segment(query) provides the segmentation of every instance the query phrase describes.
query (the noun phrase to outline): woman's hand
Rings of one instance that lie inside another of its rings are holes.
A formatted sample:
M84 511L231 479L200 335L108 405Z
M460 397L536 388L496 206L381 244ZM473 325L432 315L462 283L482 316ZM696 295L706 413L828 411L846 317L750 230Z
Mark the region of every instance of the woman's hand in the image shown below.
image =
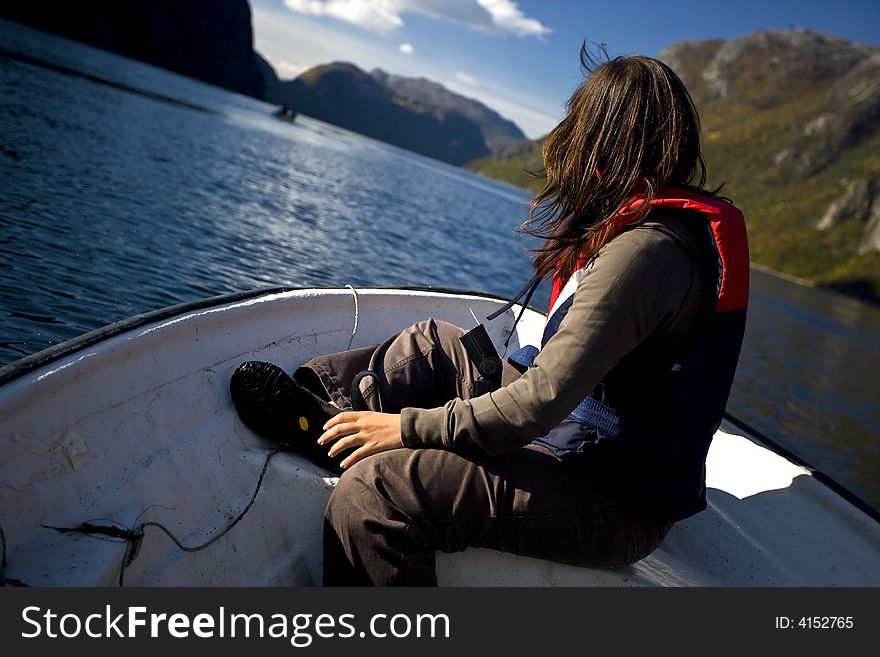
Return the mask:
M348 449L357 448L339 464L344 470L367 456L381 452L403 447L400 428L400 415L366 411L358 412L350 411L340 413L332 418L323 426L324 432L318 439L318 445L324 445L336 440L327 453L332 457Z

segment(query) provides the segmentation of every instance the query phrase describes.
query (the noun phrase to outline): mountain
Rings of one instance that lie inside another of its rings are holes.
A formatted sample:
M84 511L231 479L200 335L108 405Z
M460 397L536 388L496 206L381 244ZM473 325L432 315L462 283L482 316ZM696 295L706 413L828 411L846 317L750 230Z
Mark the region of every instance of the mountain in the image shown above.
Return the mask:
M7 2L0 4L0 16L141 61L236 92L262 99L265 92L265 86L253 48L250 7L247 0L83 0L29 0L25 2Z
M482 157L465 164L465 168L485 176L515 185L536 193L543 188L544 182L540 175L543 164L541 149L545 137L524 141L497 154Z
M350 63L336 62L311 68L293 80L282 82L276 87L271 77L266 78L269 87L275 90L267 99L278 104L284 104L297 111L324 121L454 165L458 165L490 153L478 124L455 109L420 104L400 96L378 79Z
M709 173L709 187L724 185L722 193L735 200L745 213L749 228L753 263L880 304L880 49L797 28L784 32L763 30L738 39L682 42L670 46L658 55L680 75L694 98L702 119L704 155ZM540 169L540 139L526 147L469 163L466 168L535 190L540 188L540 180L530 180L524 169Z
M264 92L263 99L271 103L284 104L278 100L283 90L282 82L278 77L272 65L261 55L255 51L255 57L257 64L264 86Z
M487 147L491 153L499 153L524 141L526 137L516 124L502 117L498 113L476 100L452 92L440 84L424 78L412 78L390 74L380 69L374 69L370 74L378 81L386 86L397 97L411 103L446 112L455 112L471 120L479 127Z

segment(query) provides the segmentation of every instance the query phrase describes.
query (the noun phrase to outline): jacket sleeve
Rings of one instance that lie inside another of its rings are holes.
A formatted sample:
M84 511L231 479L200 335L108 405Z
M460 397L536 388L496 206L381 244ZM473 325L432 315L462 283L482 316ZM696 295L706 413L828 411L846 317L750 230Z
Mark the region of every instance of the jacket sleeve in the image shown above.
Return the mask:
M570 310L561 323L558 331L545 345L530 368L517 380L495 391L469 400L453 399L442 407L431 409L404 408L401 414L402 441L405 446L456 449L477 448L491 455L512 450L546 434L563 420L598 384L619 360L653 332L666 330L687 305L699 296L694 289L698 274L691 257L670 237L660 231L639 227L617 236L600 251L579 281Z

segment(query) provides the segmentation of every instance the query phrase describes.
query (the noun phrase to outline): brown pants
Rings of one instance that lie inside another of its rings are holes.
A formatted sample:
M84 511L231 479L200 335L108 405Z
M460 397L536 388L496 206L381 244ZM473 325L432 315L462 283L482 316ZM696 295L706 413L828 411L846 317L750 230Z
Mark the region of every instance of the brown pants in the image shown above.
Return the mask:
M528 446L503 454L459 453L438 449L398 449L370 456L348 469L339 480L326 508L324 536L324 585L436 585L435 551L453 552L472 547L482 547L580 566L610 568L630 564L650 554L660 543L672 525L628 517L596 484L567 470L553 454L537 446ZM319 383L337 406L350 407L350 381L363 369L375 370L379 380L366 379L359 385L370 409L394 413L405 407L438 407L453 397L470 398L477 375L458 339L464 331L448 323L426 320L408 328L378 346L320 357L308 362L295 374L303 383ZM503 384L519 374L512 368L504 370Z

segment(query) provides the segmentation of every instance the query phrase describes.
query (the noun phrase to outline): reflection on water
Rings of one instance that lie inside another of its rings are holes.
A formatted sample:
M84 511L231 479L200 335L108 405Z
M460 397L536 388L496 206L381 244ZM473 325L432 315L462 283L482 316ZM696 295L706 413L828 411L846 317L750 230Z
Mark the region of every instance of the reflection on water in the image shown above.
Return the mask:
M842 482L876 506L880 506L880 495L877 491L877 475L880 470L880 378L877 373L880 362L880 309L824 291L803 287L753 270L747 334L729 410L779 442L815 466Z
M509 297L530 277L527 241L513 231L526 213L526 193L302 116L293 124L271 118L271 106L131 61L0 21L2 49L27 56L0 56L0 365L129 315L207 296L267 286L420 285L481 290ZM880 396L880 310L755 272L747 337L729 410L880 507L880 484L877 480L880 425L876 401ZM543 285L532 303L545 307L549 296Z

